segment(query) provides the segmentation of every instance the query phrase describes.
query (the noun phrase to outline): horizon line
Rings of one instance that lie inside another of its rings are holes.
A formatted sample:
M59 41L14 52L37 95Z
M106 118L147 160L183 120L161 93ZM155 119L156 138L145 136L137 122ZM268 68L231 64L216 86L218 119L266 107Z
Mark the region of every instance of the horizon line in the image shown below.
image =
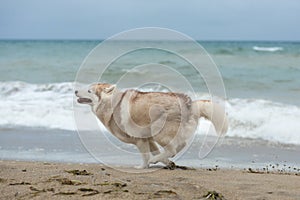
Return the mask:
M103 41L107 39L93 38L0 38L0 41ZM280 39L273 40L267 39L194 39L195 41L210 42L300 42L300 40ZM118 40L121 41L166 41L165 39L159 40L150 40L132 39L129 39L125 40ZM177 41L191 41L189 40L174 40Z

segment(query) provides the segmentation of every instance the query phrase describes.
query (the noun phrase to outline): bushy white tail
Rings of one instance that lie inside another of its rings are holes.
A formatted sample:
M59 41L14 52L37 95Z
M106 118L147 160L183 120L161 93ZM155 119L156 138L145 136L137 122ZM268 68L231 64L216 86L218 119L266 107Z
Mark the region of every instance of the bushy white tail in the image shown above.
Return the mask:
M220 134L224 134L227 132L228 128L228 121L226 113L224 108L220 105L207 100L198 100L193 102L196 106L196 109L198 109L197 115L200 117L203 117L211 121L213 124L217 133Z

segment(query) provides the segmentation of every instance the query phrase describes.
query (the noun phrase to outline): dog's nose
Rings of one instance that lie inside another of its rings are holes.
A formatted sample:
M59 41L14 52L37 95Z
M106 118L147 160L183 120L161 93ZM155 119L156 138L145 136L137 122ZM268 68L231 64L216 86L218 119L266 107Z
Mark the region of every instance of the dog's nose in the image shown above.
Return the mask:
M76 90L75 93L76 94L79 92Z

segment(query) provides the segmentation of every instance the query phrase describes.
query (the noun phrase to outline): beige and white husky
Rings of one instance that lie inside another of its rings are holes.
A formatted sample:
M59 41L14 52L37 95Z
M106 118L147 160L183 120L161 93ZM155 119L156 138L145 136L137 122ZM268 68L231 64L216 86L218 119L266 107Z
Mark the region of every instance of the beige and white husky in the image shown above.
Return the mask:
M88 89L75 91L75 93L78 98L78 103L90 105L94 114L113 135L124 142L136 145L143 157L143 163L142 168L148 168L150 164L154 164L160 162L164 163L168 168L174 168L175 164L168 159L173 157L185 147L193 135L197 127L199 118L204 117L212 122L218 135L226 133L228 126L227 118L224 109L219 105L206 100L201 100L193 101L186 95L178 93L148 92L142 92L135 90L128 90L124 92L117 89L115 85L103 83L97 84L92 84ZM161 153L158 144L164 149Z

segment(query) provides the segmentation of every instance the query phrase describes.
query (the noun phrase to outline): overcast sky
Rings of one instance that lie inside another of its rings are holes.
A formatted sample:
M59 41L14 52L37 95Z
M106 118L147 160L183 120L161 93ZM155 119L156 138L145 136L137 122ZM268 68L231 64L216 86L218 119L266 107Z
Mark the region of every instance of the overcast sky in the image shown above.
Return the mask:
M161 27L173 29L184 33L198 40L300 40L300 0L182 0L144 0L51 0L47 1L37 0L0 0L0 39L104 39L125 30L141 27Z

